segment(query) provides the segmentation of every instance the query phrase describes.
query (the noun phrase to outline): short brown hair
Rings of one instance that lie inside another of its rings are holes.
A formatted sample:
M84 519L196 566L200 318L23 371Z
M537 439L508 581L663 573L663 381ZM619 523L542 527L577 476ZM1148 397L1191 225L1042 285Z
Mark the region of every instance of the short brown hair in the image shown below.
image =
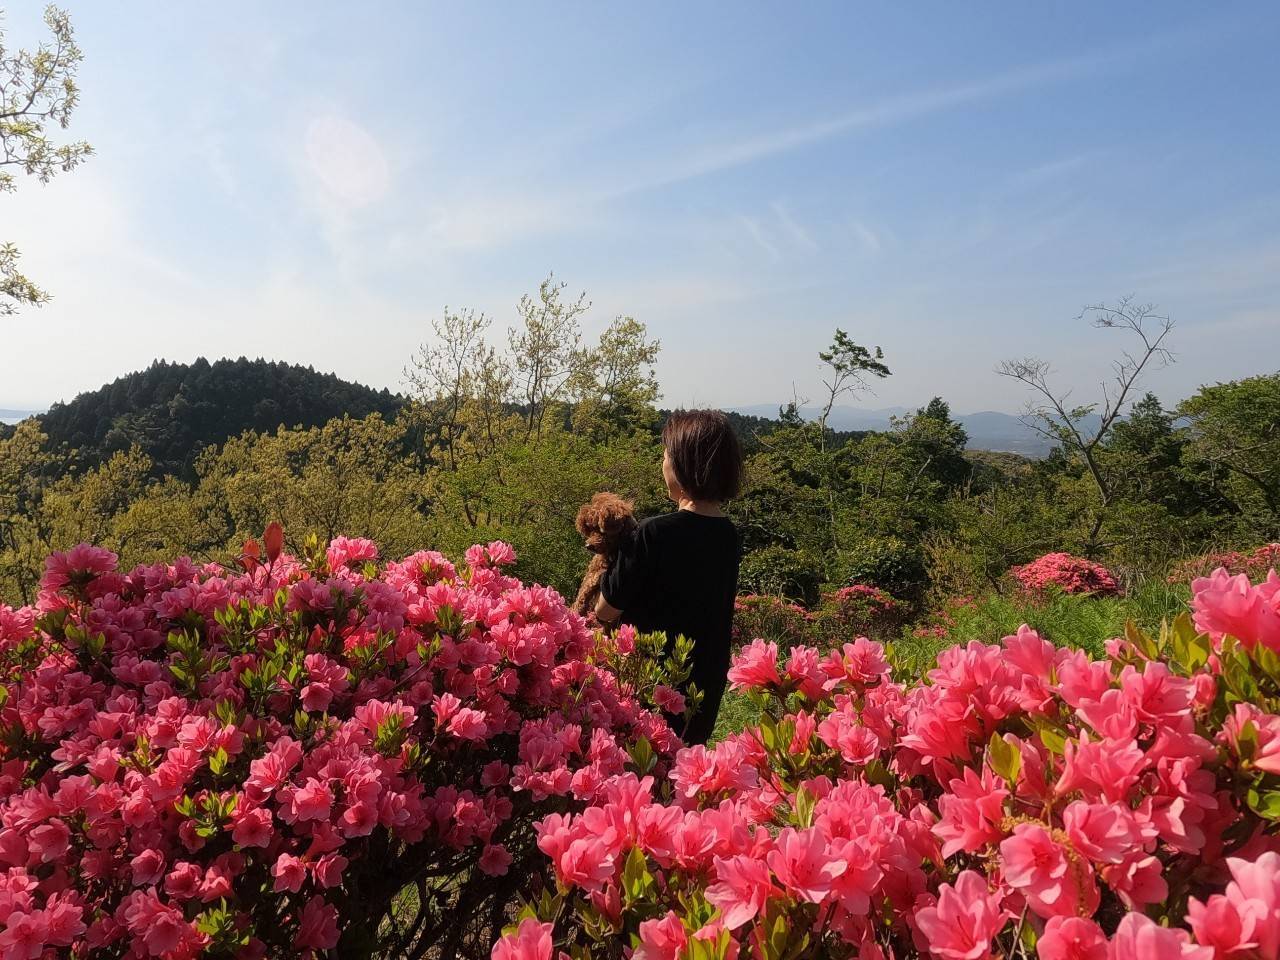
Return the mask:
M662 429L662 441L679 484L692 499L722 502L736 497L740 491L743 459L740 442L726 415L719 410L678 410L670 414Z

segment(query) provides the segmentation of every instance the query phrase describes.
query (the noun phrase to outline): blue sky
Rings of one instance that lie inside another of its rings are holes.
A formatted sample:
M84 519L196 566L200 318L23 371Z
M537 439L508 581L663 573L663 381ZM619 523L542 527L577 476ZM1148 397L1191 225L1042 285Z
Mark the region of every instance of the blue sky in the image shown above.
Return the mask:
M991 371L1006 356L1047 356L1084 400L1118 343L1074 318L1086 304L1132 293L1173 315L1178 364L1151 377L1150 386L1170 402L1206 383L1280 368L1280 100L1280 6L1273 4L693 4L95 3L67 0L86 57L72 134L91 140L99 153L79 171L0 199L0 234L21 246L27 271L55 293L54 303L9 321L0 333L0 407L45 406L163 357L262 356L313 365L372 385L398 387L404 363L446 304L484 309L505 327L519 298L551 270L594 300L589 332L621 312L639 317L664 344L659 370L668 404L741 405L816 394L816 354L837 326L884 350L893 373L862 406L915 405L941 393L958 411L1018 409L1025 395ZM8 45L30 45L39 34L39 5L4 3Z

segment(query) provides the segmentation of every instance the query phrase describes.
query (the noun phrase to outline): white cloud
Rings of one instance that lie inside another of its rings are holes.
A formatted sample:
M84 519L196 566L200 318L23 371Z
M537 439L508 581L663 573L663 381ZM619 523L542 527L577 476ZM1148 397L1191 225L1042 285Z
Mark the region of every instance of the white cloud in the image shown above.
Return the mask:
M313 118L307 125L305 149L311 171L334 200L346 206L359 208L384 199L390 186L390 174L386 158L378 141L359 124L341 115L329 114Z

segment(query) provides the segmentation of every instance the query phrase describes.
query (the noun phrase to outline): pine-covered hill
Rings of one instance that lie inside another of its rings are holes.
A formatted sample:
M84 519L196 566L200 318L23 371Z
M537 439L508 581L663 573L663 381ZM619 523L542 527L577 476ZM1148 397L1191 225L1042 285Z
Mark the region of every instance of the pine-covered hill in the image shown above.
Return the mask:
M156 475L171 474L189 479L200 451L249 430L272 433L279 427L313 427L345 414L358 418L377 412L391 418L404 401L385 389L380 391L302 366L243 357L213 361L199 358L189 365L158 360L145 370L129 374L69 402L56 404L39 418L51 448L64 451L80 470L100 464L113 454L137 444L154 462Z

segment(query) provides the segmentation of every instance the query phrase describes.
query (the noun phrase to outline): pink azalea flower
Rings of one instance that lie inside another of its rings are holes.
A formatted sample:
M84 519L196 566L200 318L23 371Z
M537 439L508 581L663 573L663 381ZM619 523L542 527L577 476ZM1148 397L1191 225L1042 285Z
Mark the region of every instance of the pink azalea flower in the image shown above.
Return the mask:
M1265 931L1268 919L1254 902L1234 900L1222 895L1213 895L1205 904L1193 898L1188 903L1188 921L1199 944L1213 949L1217 960L1226 960L1234 955L1245 956L1259 947L1259 934Z
M1091 804L1076 800L1063 811L1063 826L1075 850L1096 863L1118 864L1142 849L1146 838L1129 808L1116 804Z
M376 544L367 539L339 536L330 542L326 551L326 558L331 571L337 571L347 567L356 568L367 562L377 561L378 551Z
M485 847L478 862L480 870L490 876L501 876L507 873L513 858L503 844L492 844Z
M45 572L41 581L41 589L46 592L56 592L69 583L82 586L98 576L112 572L117 568L118 557L109 550L82 543L65 552L55 552L50 554L45 563Z
M294 792L291 808L294 818L299 821L328 819L333 801L333 793L328 784L314 778L308 778L307 783Z
M1219 739L1230 745L1235 754L1239 754L1238 738L1247 725L1251 723L1256 741L1250 762L1258 769L1274 774L1280 774L1280 716L1266 713L1252 704L1238 703L1225 721Z
M679 960L682 951L688 941L688 935L682 922L674 912L669 911L661 918L642 922L638 929L640 943L632 954L632 960Z
M1220 568L1207 577L1192 582L1194 619L1197 628L1219 641L1226 635L1234 636L1248 651L1260 644L1275 651L1280 651L1280 579L1273 570L1264 584L1252 585L1246 573L1231 577L1225 569Z
M516 931L501 938L494 946L491 953L491 960L551 960L554 947L552 936L553 930L552 924L539 922L532 918L525 918L519 925Z
M965 769L961 778L951 780L948 786L949 792L938 799L942 817L933 827L933 833L943 841L942 856L948 857L959 851L975 853L1000 840L1004 834L1001 825L1005 815L1004 804L1010 793L988 768L984 767L980 774L969 768Z
M679 716L684 714L686 706L685 698L680 692L664 684L659 684L655 687L653 695L654 703L661 709L671 714Z
M330 852L318 858L312 865L312 871L318 886L325 888L337 887L342 881L342 876L348 864L348 859L344 856Z
M152 848L143 851L131 859L130 866L134 886L148 886L156 884L164 874L165 862L163 854L157 849Z
M767 864L783 887L809 902L818 903L823 901L831 891L833 882L845 869L847 863L831 855L827 842L815 828L799 831L789 827L781 831L767 857Z
M1162 927L1141 913L1128 913L1121 920L1111 941L1108 960L1214 960L1213 948L1193 945L1186 931Z
M319 950L330 950L337 946L340 935L337 910L320 896L312 896L303 909L299 924L299 929L294 941L295 947Z
M915 913L914 921L932 953L943 960L982 960L990 955L993 939L1006 923L1007 915L1001 906L1001 897L990 892L985 877L974 871L963 871L953 884L940 886L937 906L927 906Z
M268 847L273 834L271 811L264 807L246 809L243 813L237 811L232 832L232 838L240 847Z
M1041 823L1020 823L1015 827L1012 835L999 845L1004 879L1026 897L1031 908L1041 917L1091 915L1098 905L1099 897L1092 870L1085 861L1072 861L1067 851L1053 839Z
M272 868L272 874L274 878L273 891L283 891L298 892L306 877L306 866L299 858L287 853L280 854Z
M1108 960L1108 944L1106 936L1096 922L1088 918L1055 916L1049 919L1036 946L1040 960Z
M485 712L467 707L461 707L450 717L447 727L449 732L460 739L469 740L484 740L488 735L488 722Z
M1254 943L1258 956L1269 959L1280 957L1280 853L1268 850L1252 862L1238 858L1228 858L1227 862L1232 878L1223 895L1214 895L1204 906L1192 900L1190 920L1200 942L1212 944L1220 950L1232 941L1237 941L1230 949L1241 949L1246 943Z
M879 739L873 731L857 722L857 719L842 711L838 711L831 714L818 725L817 732L819 739L828 746L837 751L847 763L862 765L868 763L879 754L881 747Z
M586 891L596 890L612 877L614 870L614 855L607 841L598 837L585 837L570 841L556 861L557 872L564 883L581 887Z
M716 857L714 864L717 882L706 888L706 899L720 910L723 924L728 930L735 930L753 919L762 911L769 896L775 891L767 864L758 859L745 856L736 856L729 858Z
M781 681L778 671L778 648L776 643L756 639L738 651L728 672L728 680L736 688L745 689L780 685Z

